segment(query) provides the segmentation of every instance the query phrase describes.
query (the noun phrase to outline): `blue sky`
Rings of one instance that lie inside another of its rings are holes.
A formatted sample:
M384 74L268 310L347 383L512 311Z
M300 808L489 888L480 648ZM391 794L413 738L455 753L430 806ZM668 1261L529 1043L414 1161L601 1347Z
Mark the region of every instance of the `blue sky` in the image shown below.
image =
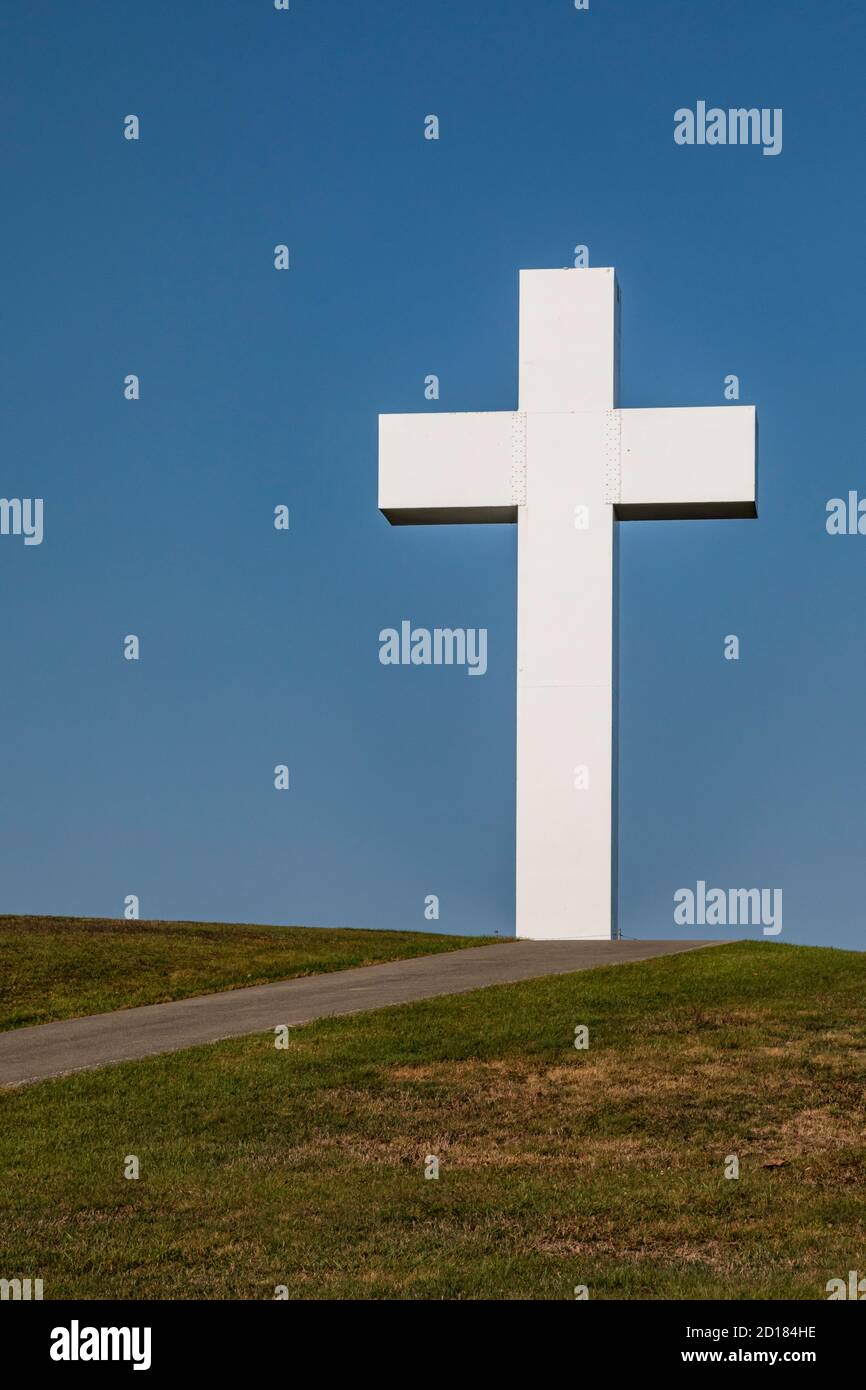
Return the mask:
M630 937L674 936L673 893L683 885L782 888L785 940L863 947L861 873L866 793L866 536L827 536L826 501L866 487L862 439L865 12L838 0L594 0L584 14L569 0L296 0L282 13L269 0L62 4L33 1L2 13L3 276L1 495L46 499L43 545L0 536L3 634L0 912L121 916L125 895L139 894L142 916L425 929L424 896L440 896L440 931L510 933L513 922L516 530L510 526L391 528L376 509L378 411L514 409L517 391L517 270L571 264L576 243L618 272L622 293L622 406L722 405L724 376L735 372L760 421L759 521L626 523L621 532L621 932ZM378 663L378 631L407 617L420 626L486 627L489 669L482 680L454 668L389 668ZM784 150L773 159L752 147L679 147L672 138L676 108L708 104L783 108ZM275 244L291 246L292 270L273 270ZM290 766L290 792L273 790L274 764ZM141 637L141 661L123 660L125 634ZM725 634L740 636L740 662L722 659ZM292 509L288 534L271 525L277 503ZM426 374L441 377L440 402L424 402ZM123 378L138 373L142 399L124 400ZM140 116L140 141L122 138L126 114ZM422 138L427 114L440 116L440 141Z

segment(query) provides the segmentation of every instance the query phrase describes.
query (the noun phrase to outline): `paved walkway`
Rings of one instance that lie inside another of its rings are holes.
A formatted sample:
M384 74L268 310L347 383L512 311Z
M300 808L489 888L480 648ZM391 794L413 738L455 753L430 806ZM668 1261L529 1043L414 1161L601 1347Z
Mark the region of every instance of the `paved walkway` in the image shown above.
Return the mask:
M721 943L696 941L531 941L521 940L317 975L13 1030L0 1033L0 1086L22 1085L76 1071L176 1051L229 1038L273 1030L278 1024L299 1025L324 1017L343 1015L543 976L575 972L597 966L649 959Z

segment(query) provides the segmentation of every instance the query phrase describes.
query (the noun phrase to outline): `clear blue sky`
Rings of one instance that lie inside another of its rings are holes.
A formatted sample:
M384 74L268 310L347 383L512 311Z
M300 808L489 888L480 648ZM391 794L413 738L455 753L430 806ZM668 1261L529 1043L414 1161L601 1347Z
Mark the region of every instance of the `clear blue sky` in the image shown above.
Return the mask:
M513 929L515 528L391 528L376 510L378 411L514 409L517 389L517 269L571 264L575 243L588 244L592 265L616 265L622 292L622 406L723 404L723 377L735 372L760 418L760 521L627 523L621 537L621 926L625 936L673 936L673 892L683 885L783 888L785 940L862 947L866 704L866 537L828 537L825 502L866 485L863 457L864 177L866 13L843 0L594 0L583 14L568 0L293 0L287 14L267 0L29 2L2 10L2 496L45 498L44 544L0 536L3 652L0 911L120 916L126 894L140 894L142 916L424 929L424 895L439 894L443 932ZM489 629L489 673L379 665L378 631L399 622ZM697 103L784 108L784 152L674 145L674 110ZM291 532L273 531L273 506L291 506ZM273 245L291 246L292 270L273 270ZM140 635L141 661L122 660L125 634ZM274 764L290 765L291 791L273 790ZM423 401L426 374L441 376L439 405ZM726 633L741 637L739 663L721 657ZM122 398L128 372L141 376L141 401ZM441 117L439 143L422 138L427 113ZM122 138L127 113L141 117L140 141Z

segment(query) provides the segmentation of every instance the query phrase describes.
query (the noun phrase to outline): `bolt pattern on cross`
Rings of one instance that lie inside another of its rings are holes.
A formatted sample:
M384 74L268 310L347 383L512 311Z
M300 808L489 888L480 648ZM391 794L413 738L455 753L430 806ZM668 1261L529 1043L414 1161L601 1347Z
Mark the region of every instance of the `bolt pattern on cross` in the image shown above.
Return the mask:
M519 405L515 412L380 415L379 452L379 507L391 524L518 522L516 928L518 937L607 939L617 934L617 522L632 519L756 517L756 420L753 406L620 410L617 405L619 293L613 268L521 271Z

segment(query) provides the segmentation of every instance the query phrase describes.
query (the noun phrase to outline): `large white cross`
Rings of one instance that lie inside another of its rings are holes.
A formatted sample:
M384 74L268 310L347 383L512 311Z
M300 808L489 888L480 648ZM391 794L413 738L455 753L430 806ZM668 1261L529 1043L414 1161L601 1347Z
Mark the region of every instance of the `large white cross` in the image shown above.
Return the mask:
M520 349L519 404L516 412L381 415L379 442L379 507L391 523L518 522L516 935L537 938L609 938L617 934L617 522L628 519L754 517L756 510L756 424L754 407L617 409L619 294L614 269L523 270L520 275Z

